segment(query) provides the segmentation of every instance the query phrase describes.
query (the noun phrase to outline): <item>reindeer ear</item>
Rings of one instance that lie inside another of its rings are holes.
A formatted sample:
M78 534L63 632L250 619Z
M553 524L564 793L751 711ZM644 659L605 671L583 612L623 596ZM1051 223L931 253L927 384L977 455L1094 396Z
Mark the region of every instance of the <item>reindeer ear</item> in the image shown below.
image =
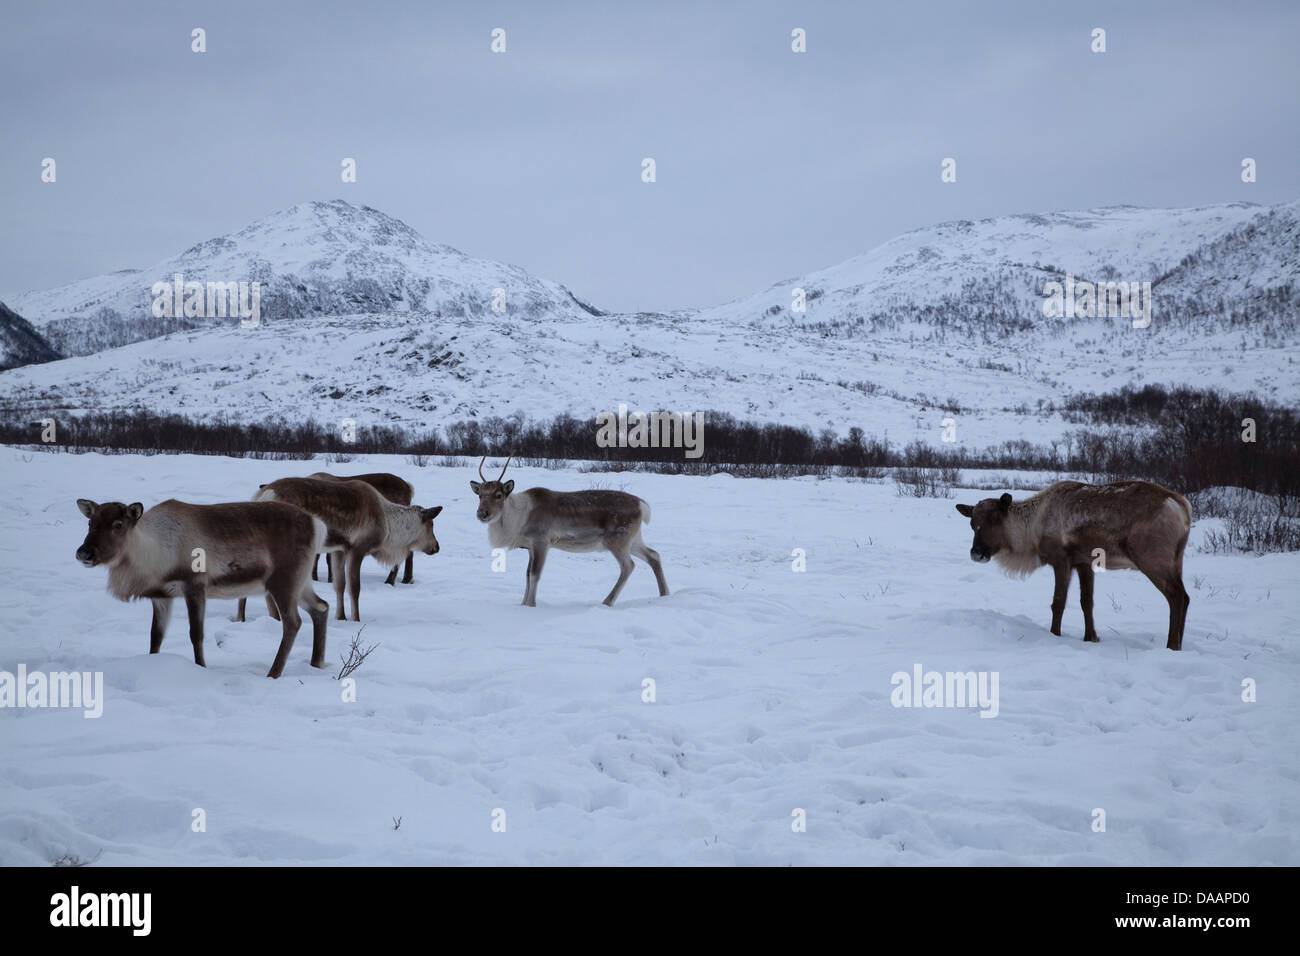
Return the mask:
M1000 509L1004 512L1008 510L1013 501L1012 495L1008 493L1004 493L999 500Z
M973 505L957 504L955 507L958 512L965 517L971 517L973 514Z
M138 521L142 515L144 511L142 503L137 502L128 506L128 511L132 519Z
M471 480L470 483L471 488L474 494L480 494L482 484L479 482Z
M505 494L508 495L511 493L515 485L514 479L509 481L505 482L502 488Z
M443 510L443 506L436 506L432 508L420 508L421 520L432 520Z
M77 499L77 505L81 513L88 518L92 517L94 512L99 506L94 501L87 499Z

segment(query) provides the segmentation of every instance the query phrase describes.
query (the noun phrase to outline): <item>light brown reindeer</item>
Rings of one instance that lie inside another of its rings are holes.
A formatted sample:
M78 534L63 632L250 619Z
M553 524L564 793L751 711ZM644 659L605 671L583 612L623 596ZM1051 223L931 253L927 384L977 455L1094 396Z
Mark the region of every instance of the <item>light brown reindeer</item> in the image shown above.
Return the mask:
M312 479L346 481L352 480L365 482L373 487L388 500L396 504L410 506L414 496L414 489L410 484L400 477L390 473L370 473L352 476L335 476L323 471L307 476ZM413 552L408 552L405 558L405 566L402 583L408 584L413 582ZM399 566L395 564L385 582L394 587ZM312 571L312 580L318 580L318 555ZM328 581L333 582L332 569L327 558L327 567Z
M195 505L169 499L145 512L142 504L104 503L79 498L77 507L89 520L89 533L75 556L86 567L109 567L108 591L122 601L148 597L153 603L150 654L159 653L176 596L186 599L195 664L204 666L204 611L207 597L230 598L265 592L268 604L278 608L283 625L281 645L267 676L280 678L301 623L298 606L306 610L313 623L312 667L324 668L328 604L315 594L308 580L312 558L325 545L326 525L295 507L274 503L242 503Z
M298 478L285 478L260 486L254 501L277 501L296 506L324 522L328 533L320 550L329 555L336 598L336 619L345 620L343 597L345 582L350 596L351 620L359 621L360 566L366 556L371 555L388 567L398 563L409 551L418 550L430 555L438 553L439 547L433 528L433 519L443 508L394 505L365 482ZM245 602L241 600L236 621L245 620ZM277 610L268 603L268 611L273 618Z
M971 520L974 537L969 556L976 562L995 560L1010 574L1024 576L1047 564L1055 574L1051 632L1059 637L1072 570L1079 576L1081 605L1085 622L1085 641L1098 642L1093 617L1094 567L1109 570L1137 568L1166 596L1171 611L1167 648L1180 651L1189 599L1182 581L1182 560L1192 521L1190 503L1181 495L1153 483L1133 481L1094 485L1062 480L1023 501L1014 503L1011 494L985 499L973 506L958 504L956 509Z
M630 554L643 558L653 570L661 597L669 593L658 553L645 545L641 538L641 525L650 521L650 507L643 499L620 491L602 490L563 493L537 487L513 496L514 481L502 482L509 459L496 481L487 481L481 473L485 455L479 465L480 482L470 481L471 488L479 498L477 518L489 526L489 537L492 547L523 548L530 552L523 605L536 606L536 590L550 547L570 552L610 551L620 565L620 577L603 603L612 607L634 567Z

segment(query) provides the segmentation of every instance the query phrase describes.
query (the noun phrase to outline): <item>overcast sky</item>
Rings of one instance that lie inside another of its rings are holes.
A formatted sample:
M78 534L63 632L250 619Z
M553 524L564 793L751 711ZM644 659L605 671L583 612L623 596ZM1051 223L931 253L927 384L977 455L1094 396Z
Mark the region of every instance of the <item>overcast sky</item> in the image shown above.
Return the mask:
M904 231L944 220L1119 204L1186 206L1245 200L1266 204L1300 199L1300 3L1086 3L649 2L259 2L53 3L0 6L0 298L122 268L146 266L296 202L336 198L371 205L468 254L503 260L564 283L596 306L619 311L706 307L854 256ZM1242 184L1239 164L1246 155L1258 161L1258 183ZM342 158L357 159L358 183L340 182ZM940 183L942 158L957 159L957 183ZM1092 28L1106 28L1107 53L1090 52ZM207 53L190 52L193 27L206 29ZM791 29L807 31L807 53L791 52ZM641 182L642 158L656 159L657 183ZM494 27L506 29L507 53L489 50ZM41 183L42 158L57 162L57 183Z

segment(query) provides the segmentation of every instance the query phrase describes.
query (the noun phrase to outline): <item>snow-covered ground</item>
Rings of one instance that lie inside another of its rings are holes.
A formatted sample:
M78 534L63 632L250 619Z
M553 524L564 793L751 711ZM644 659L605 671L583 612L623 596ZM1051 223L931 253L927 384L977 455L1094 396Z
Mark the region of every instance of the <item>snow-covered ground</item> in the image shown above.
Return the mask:
M525 558L515 551L498 574L469 489L473 466L416 468L397 458L359 458L332 471L394 470L414 481L418 504L446 506L436 523L442 553L417 557L415 585L385 588L382 568L367 562L361 602L365 641L380 645L357 673L357 701L342 702L336 660L360 625L330 622L329 672L309 668L310 627L303 629L282 680L265 679L280 629L253 600L249 624L232 624L233 601L208 603L206 671L193 666L183 610L178 608L161 655L148 656L149 606L110 599L104 569L85 569L72 557L86 530L74 500L245 500L261 481L318 470L324 463L165 456L67 456L0 448L8 505L0 514L0 572L8 585L0 618L0 670L104 672L103 717L68 710L0 709L0 863L42 865L69 854L107 865L285 863L378 864L1300 864L1297 700L1300 555L1210 556L1188 547L1185 579L1192 599L1183 653L1165 651L1166 603L1135 571L1100 576L1096 612L1102 644L1084 645L1075 586L1061 639L1047 633L1051 584L1045 570L1022 582L969 561L970 527L952 509L957 499L900 499L892 483L609 475L510 468L519 486L626 488L654 506L645 540L661 552L672 595L657 598L651 573L640 564L614 609L599 605L617 573L609 555L552 554L535 609L521 607ZM975 708L894 708L891 676L923 670L998 673L998 716L985 720ZM1258 702L1242 702L1244 679L1257 681ZM655 681L656 702L642 702L644 679ZM793 811L806 812L806 833L792 830ZM207 832L192 831L194 810L204 810ZM792 571L795 548L806 554L806 572ZM1094 809L1105 810L1106 832L1094 832ZM493 832L495 810L505 811L506 832Z

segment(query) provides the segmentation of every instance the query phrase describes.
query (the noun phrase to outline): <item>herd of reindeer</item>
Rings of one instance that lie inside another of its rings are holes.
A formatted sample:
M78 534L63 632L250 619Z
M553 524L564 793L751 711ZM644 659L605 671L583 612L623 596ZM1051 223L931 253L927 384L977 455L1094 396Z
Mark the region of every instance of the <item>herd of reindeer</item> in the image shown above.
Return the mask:
M414 487L396 475L380 473L343 477L320 472L261 485L251 501L203 505L167 500L146 511L141 503L77 501L90 529L76 556L83 565L109 567L108 591L120 600L151 599L153 610L149 652L159 653L176 596L185 598L195 663L202 667L206 598L240 599L236 620L244 622L246 598L264 593L269 614L282 623L282 639L268 677L280 678L301 623L300 607L313 624L312 667L324 668L329 605L314 592L320 554L325 554L338 620L344 620L344 589L348 591L352 621L359 621L360 565L370 555L391 569L386 582L392 586L404 559L403 583L411 583L413 552L435 555L439 549L432 523L443 508L413 505ZM1182 581L1182 560L1192 521L1190 504L1182 495L1150 482L1132 481L1095 485L1063 480L1018 503L1008 494L956 508L975 532L969 556L976 562L996 561L1009 574L1024 576L1045 565L1055 573L1051 632L1059 637L1071 576L1078 574L1086 641L1098 642L1093 614L1094 571L1133 568L1145 574L1167 599L1171 610L1167 648L1180 651L1189 599ZM550 548L574 552L610 551L620 566L619 578L603 603L613 605L634 568L633 554L651 566L661 597L669 594L659 555L641 540L641 525L650 522L650 505L639 497L612 489L559 493L540 487L514 494L514 481L503 481L510 458L495 481L483 476L484 455L471 489L478 498L477 519L487 525L492 547L529 551L523 605L535 607L537 587Z

